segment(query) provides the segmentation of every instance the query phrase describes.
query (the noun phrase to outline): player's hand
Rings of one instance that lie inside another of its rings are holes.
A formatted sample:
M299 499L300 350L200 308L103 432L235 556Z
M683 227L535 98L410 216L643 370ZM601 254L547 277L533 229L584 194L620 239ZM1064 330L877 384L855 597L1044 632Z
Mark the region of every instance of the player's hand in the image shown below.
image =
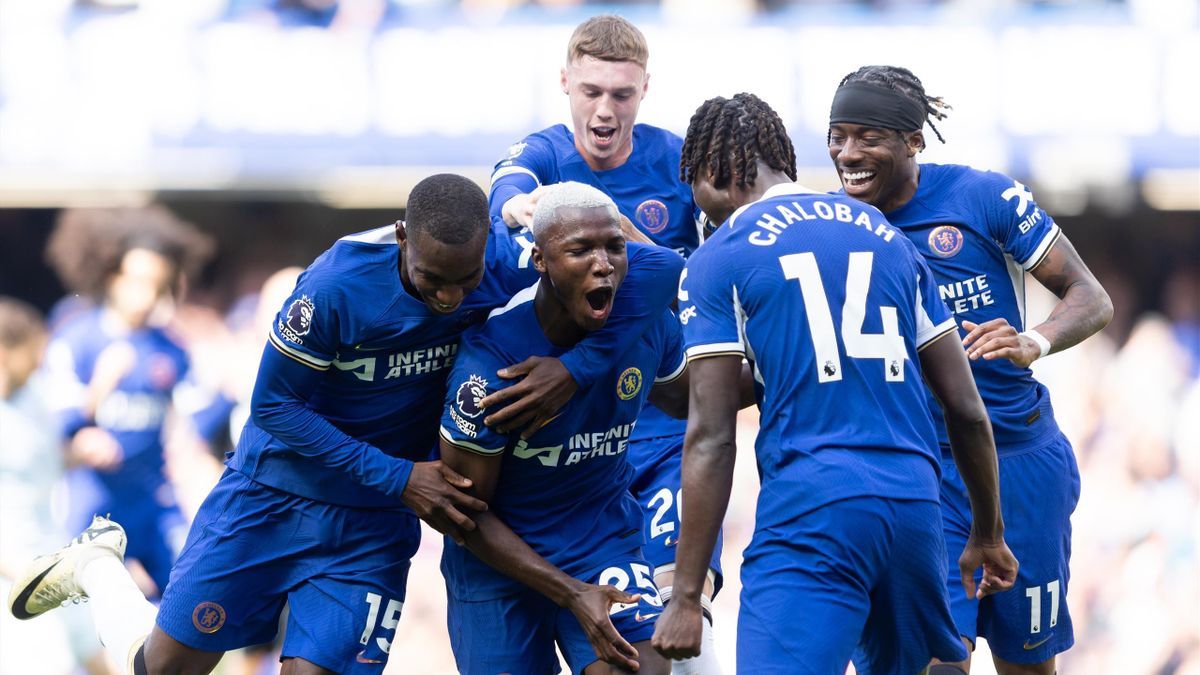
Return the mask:
M1040 348L1032 339L1020 334L1005 318L997 318L978 324L964 320L962 326L969 332L962 340L970 360L1007 358L1019 367L1026 368L1042 354Z
M489 395L479 402L485 410L495 407L503 408L484 418L485 424L502 434L521 429L521 436L526 439L555 417L562 406L566 404L578 389L578 385L567 369L556 357L530 357L518 364L499 370L497 375L505 379L524 379L513 385Z
M487 510L487 503L463 492L472 486L472 482L438 460L429 462L415 462L401 500L414 511L416 515L440 533L447 535L461 545L464 540L464 533L476 529L476 523L462 511L482 512Z
M695 657L700 654L703 634L703 614L700 604L677 596L670 601L657 621L651 645L664 657L670 659L683 659Z
M610 607L616 603L628 604L639 602L640 595L626 593L610 585L600 586L592 584L581 584L566 605L582 626L598 657L604 662L634 671L639 670L638 652L614 627L609 614Z
M981 542L972 534L959 560L961 579L965 591L968 598L980 599L988 595L1009 589L1015 584L1019 563L1003 539L988 543ZM977 589L975 583L975 570L982 566L983 570L982 578Z
M70 458L76 463L102 471L114 471L122 464L124 457L123 448L117 439L107 431L94 425L80 429L72 438L68 450Z
M501 215L507 225L511 228L532 227L533 213L540 197L545 193L547 186L540 186L531 192L518 194L509 199L502 207Z

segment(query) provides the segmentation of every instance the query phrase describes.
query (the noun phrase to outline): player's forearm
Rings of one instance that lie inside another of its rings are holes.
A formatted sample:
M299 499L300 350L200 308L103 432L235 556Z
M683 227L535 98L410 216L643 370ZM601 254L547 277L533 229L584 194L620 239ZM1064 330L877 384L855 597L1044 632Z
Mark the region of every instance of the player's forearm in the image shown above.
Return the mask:
M470 551L494 569L540 593L562 607L566 607L570 599L582 583L563 572L531 548L500 519L490 512L475 515L476 529L465 534L465 543Z
M681 515L681 530L676 555L676 567L673 585L673 597L699 601L707 578L707 571L727 507L731 489L736 446L733 434L724 435L707 433L703 435L694 434L689 430L684 452L681 473L683 511Z
M946 414L947 430L955 463L969 494L973 520L972 528L979 539L986 541L998 540L1003 536L1004 528L1001 512L998 479L998 462L990 422L981 401L973 414Z
M1043 262L1031 272L1037 280L1060 299L1047 319L1034 329L1050 342L1050 354L1067 349L1081 342L1105 327L1113 317L1113 307L1110 297L1080 258L1065 234L1053 247Z
M659 317L675 298L680 274L683 268L683 258L672 250L654 246L642 246L630 244L628 249L630 271L618 291L610 318L602 329L590 334L570 351L559 358L580 387L589 385L605 373L616 358L627 351Z

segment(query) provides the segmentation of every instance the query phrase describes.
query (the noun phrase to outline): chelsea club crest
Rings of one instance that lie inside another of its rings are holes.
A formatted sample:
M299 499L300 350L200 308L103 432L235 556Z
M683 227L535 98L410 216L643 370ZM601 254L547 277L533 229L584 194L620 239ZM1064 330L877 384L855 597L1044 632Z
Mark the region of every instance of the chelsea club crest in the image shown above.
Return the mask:
M635 397L640 391L642 384L642 374L639 368L633 367L629 367L622 372L617 381L617 395L622 400L629 400Z
M953 226L945 225L932 229L928 239L929 247L934 254L940 257L947 258L954 256L961 250L964 239L960 230Z
M654 199L649 199L639 204L635 212L635 217L638 224L646 231L653 234L661 233L669 223L669 215L666 205L661 201Z

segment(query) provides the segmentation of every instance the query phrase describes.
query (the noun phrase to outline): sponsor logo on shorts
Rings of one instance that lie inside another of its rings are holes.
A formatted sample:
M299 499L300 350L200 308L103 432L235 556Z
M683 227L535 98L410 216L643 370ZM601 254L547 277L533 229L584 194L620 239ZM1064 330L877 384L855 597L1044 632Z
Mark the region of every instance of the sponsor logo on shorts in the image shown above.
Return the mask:
M1048 636L1041 640L1032 644L1027 640L1023 645L1024 650L1029 651L1036 649L1044 644L1050 640L1054 636Z
M622 400L629 400L635 397L640 391L642 384L642 374L639 368L633 367L629 367L622 372L618 379L617 386L617 395Z
M214 602L206 601L198 604L193 611L192 618L194 626L198 631L207 634L211 634L216 632L222 628L226 620L226 612L222 606Z
M636 221L648 232L655 234L662 232L669 223L669 213L665 204L661 201L654 199L650 199L640 203L635 212Z
M356 662L364 664L380 664L385 662L377 659L371 659L365 656L365 650L359 652L356 656Z
M963 243L963 235L956 227L947 225L935 228L930 233L928 241L931 251L939 257L948 258L954 256L961 250Z

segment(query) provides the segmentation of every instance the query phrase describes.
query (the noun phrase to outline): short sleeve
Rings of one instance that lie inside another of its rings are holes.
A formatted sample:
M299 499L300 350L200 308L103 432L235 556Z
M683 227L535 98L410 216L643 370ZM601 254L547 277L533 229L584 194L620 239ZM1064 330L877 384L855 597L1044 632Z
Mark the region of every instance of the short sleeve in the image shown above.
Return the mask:
M947 333L956 330L957 326L952 314L941 299L936 281L931 270L920 254L914 249L911 253L917 270L916 281L915 308L916 343L918 351Z
M1017 181L999 173L987 172L983 176L980 198L983 199L988 220L987 225L990 236L998 242L1003 250L1027 271L1037 266L1044 258L1061 234L1061 230L1044 210L1036 203L1029 188Z
M509 386L510 381L500 379L495 375L498 369L509 364L504 363L483 344L482 329L471 329L462 341L455 364L448 381L448 387L441 421L440 432L442 439L453 445L475 453L494 456L503 453L507 446L509 438L492 430L483 423L485 415L480 401L489 394Z
M325 275L315 272L311 266L299 279L292 293L283 304L273 321L269 338L270 344L287 357L317 370L328 370L336 356L340 333L336 303L337 294L324 281Z
M715 256L709 255L713 242L709 242L707 251L703 246L690 258L681 277L678 297L685 350L688 360L721 355L745 355L745 344L742 329L742 312L735 286Z
M683 348L682 326L672 311L664 310L663 344L662 357L655 381L656 384L665 384L673 381L682 375L686 367L686 358Z

